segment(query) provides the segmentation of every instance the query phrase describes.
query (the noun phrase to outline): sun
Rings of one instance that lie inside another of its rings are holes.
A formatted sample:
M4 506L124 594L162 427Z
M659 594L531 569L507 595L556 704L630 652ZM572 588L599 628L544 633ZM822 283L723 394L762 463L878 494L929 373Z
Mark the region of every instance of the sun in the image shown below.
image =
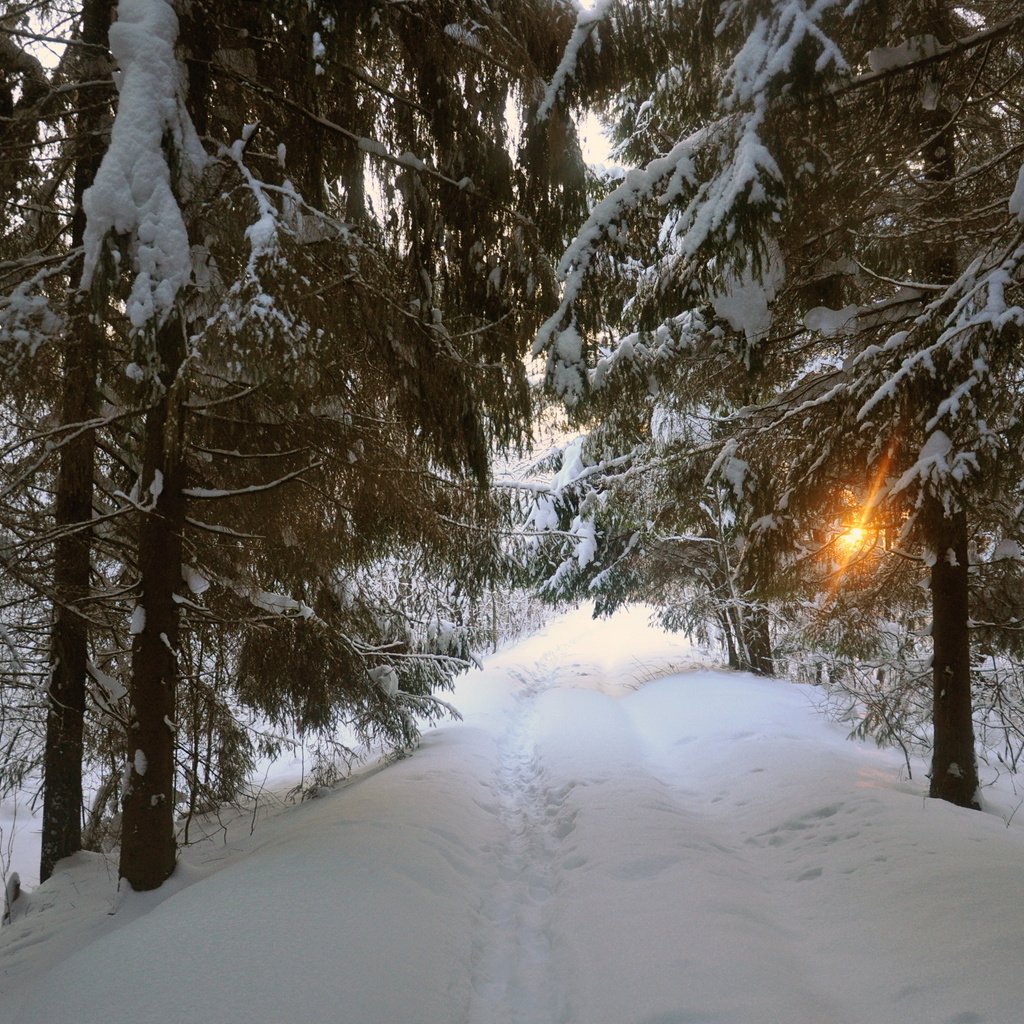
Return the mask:
M862 549L868 541L868 532L863 528L858 526L854 526L847 529L836 538L836 543L843 553L848 556Z

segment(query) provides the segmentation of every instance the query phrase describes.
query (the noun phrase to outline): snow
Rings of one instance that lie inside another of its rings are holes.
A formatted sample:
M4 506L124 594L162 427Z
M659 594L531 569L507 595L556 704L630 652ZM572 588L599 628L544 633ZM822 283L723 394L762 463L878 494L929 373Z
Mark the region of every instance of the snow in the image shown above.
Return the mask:
M127 689L119 679L103 671L94 663L90 661L87 665L88 674L98 686L92 691L94 696L107 712L112 711L114 703L127 695Z
M595 0L587 8L579 10L575 27L551 82L547 86L536 113L537 120L542 121L546 119L558 100L566 85L574 76L581 49L607 15L616 0Z
M210 583L202 574L193 567L188 565L183 565L181 571L182 580L185 582L190 592L194 595L200 595L204 593L209 589Z
M894 47L878 47L871 50L867 55L868 64L872 72L878 73L901 68L938 53L942 47L934 35L927 34L912 37Z
M21 887L19 872L11 872L7 877L4 888L5 894L3 908L3 920L12 922L25 910L23 893Z
M126 308L133 328L138 330L169 315L179 290L187 284L191 271L191 250L163 140L170 136L186 177L202 168L206 157L185 108L183 70L174 53L179 24L172 5L164 0L119 0L116 20L109 30L110 49L119 68L118 82L119 100L109 145L92 186L83 194L83 205L87 218L82 286L87 288L100 267L109 234L127 236L135 274Z
M1000 1024L1019 1019L1024 911L1017 897L1024 836L1008 782L986 788L986 814L926 799L922 764L909 782L901 754L853 742L815 711L815 688L710 669L684 642L647 626L642 608L596 623L584 608L553 621L544 630L462 679L454 699L465 719L430 731L414 756L362 774L325 795L260 819L250 836L251 809L209 825L215 840L188 848L172 880L156 894L114 893L117 872L100 854L71 857L32 897L28 910L0 932L0 1022L11 1024L175 1024L216 1019L219 1024L275 1024L280 1021L446 1024L824 1024Z
M1002 561L1006 560L1017 561L1024 561L1024 553L1019 542L1011 538L1004 538L995 545L990 557L990 561Z
M731 487L738 501L742 501L744 497L744 486L749 467L748 463L733 456L727 456L721 463L720 472L722 477Z
M391 666L380 666L369 670L368 674L374 682L387 696L392 697L396 696L399 690L399 679L397 674Z
M749 345L753 345L764 339L771 327L772 319L770 305L784 282L785 273L781 258L777 252L773 252L771 261L766 269L759 275L755 275L751 267L746 267L738 277L728 273L723 276L724 293L712 298L712 305L716 314L727 322L732 329L743 332Z
M1010 198L1008 206L1010 214L1024 221L1024 164L1020 169L1014 190Z
M140 604L136 604L133 609L131 617L129 631L132 636L139 635L144 631L146 622L146 612L144 606Z
M930 485L937 493L948 480L961 481L978 470L977 453L970 451L955 451L953 443L949 436L941 430L934 430L925 441L919 452L917 461L906 470L893 486L890 493L897 494L913 484Z
M245 596L257 607L265 611L275 614L297 613L300 618L309 619L315 616L314 610L303 602L286 595L254 589L243 591Z
M848 305L837 310L822 306L811 309L803 316L803 321L808 330L820 332L827 337L832 337L852 323L861 311L860 307L853 305Z

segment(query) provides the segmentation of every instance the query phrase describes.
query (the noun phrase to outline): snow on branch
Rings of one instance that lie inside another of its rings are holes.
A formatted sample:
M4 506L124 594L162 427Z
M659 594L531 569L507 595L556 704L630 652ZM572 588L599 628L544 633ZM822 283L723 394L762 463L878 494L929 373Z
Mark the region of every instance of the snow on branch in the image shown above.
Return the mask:
M878 355L904 349L909 352L897 368L873 392L857 412L858 421L864 421L880 403L892 398L916 373L932 374L940 352L947 355L952 366L966 360L967 374L939 406L927 429L933 430L942 419L958 416L963 403L982 382L988 382L989 368L982 355L974 352L969 345L980 332L997 337L1009 326L1024 327L1024 305L1007 302L1006 289L1019 286L1024 260L1024 244L1016 244L1008 254L988 260L975 260L914 322L910 330L895 332L881 347L871 346L856 357L855 364L867 363ZM918 343L918 334L931 326L938 315L952 301L953 307L938 326L937 336L928 344Z
M834 89L834 95L868 87L897 74L912 72L993 42L1017 30L1024 21L1024 10L1002 21L968 36L944 45L926 41L929 37L919 37L915 40L907 40L898 47L879 47L868 54L871 70Z
M777 80L789 74L795 54L810 39L820 47L814 70L820 73L831 64L838 70L847 70L847 63L840 49L821 29L818 24L827 12L841 5L846 0L816 0L808 6L803 0L776 0L772 18L760 18L726 73L725 80L729 91L723 98L723 108L729 110L763 102L769 89Z
M688 259L711 249L726 274L732 254L749 263L749 238L745 244L735 227L747 209L760 208L777 221L784 206L782 170L761 135L772 104L790 102L781 86L791 73L794 59L809 43L817 52L815 71L848 69L842 52L820 26L826 14L840 6L840 0L774 0L768 15L759 17L729 66L718 101L719 116L677 142L668 153L629 173L603 201L597 203L579 233L564 253L556 272L563 283L560 305L538 331L533 354L548 353L548 377L555 390L570 406L581 398L585 388L584 346L572 311L602 245L617 240L620 228L634 211L648 203L667 208L659 242L669 261ZM718 31L723 32L729 20L745 13L742 5L732 5Z
M572 576L588 567L598 559L601 540L598 518L607 501L607 484L614 471L632 462L637 453L633 452L592 463L585 455L587 436L581 435L569 442L561 451L561 464L546 491L534 490L535 497L520 529L520 535L528 539L529 547L536 551L546 546L557 565L542 588L549 593L556 593Z
M208 500L246 496L271 490L300 477L311 470L322 468L323 462L317 461L269 482L232 490L211 488L192 487L183 489L182 493L187 497L195 499Z
M49 303L47 286L50 279L65 274L77 253L68 257L55 267L46 267L18 285L12 292L0 298L0 366L8 366L25 355L32 356L43 342L55 336L63 326L64 320L54 312Z
M82 287L87 289L104 262L103 256L110 234L127 238L134 276L126 307L133 329L137 331L164 322L179 292L189 282L192 266L188 235L176 192L204 167L207 158L185 107L185 74L173 51L178 37L178 18L168 0L119 0L117 21L109 28L110 49L120 70L115 74L120 97L109 144L93 184L82 199L87 219ZM181 166L182 181L175 181L171 166Z
M235 140L231 147L221 146L220 155L234 164L256 203L258 214L256 221L246 228L245 235L251 249L247 266L247 277L257 281L256 263L262 258L272 256L277 252L279 244L278 236L280 228L278 210L266 192L264 183L255 177L246 164L244 158L245 147L256 128L255 123L244 126L241 138Z
M557 309L540 328L533 347L534 356L548 349L548 371L558 393L563 396L581 397L585 372L582 360L582 347L570 312L582 289L588 272L603 242L615 237L618 226L627 215L652 196L663 182L683 179L692 184L696 183L694 168L695 155L721 123L717 122L678 142L669 153L650 162L646 167L630 170L620 185L594 206L586 222L563 255L556 272L563 283L561 300Z
M237 592L255 607L274 616L283 615L289 615L306 620L316 617L314 610L304 602L283 594L252 588L238 588Z
M1009 212L1020 220L1024 222L1024 165L1022 165L1018 174L1015 188L1011 196L1008 204Z
M538 123L546 120L569 80L575 73L580 51L617 0L597 0L590 9L581 9L578 13L575 27L551 82L547 86L543 97L537 109L536 116Z

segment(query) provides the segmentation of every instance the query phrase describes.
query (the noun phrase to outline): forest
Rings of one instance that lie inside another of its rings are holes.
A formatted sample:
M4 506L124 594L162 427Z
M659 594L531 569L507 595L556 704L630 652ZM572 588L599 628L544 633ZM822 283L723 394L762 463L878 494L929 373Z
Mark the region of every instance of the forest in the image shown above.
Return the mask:
M41 881L75 851L119 848L119 876L134 890L158 889L171 875L193 817L241 797L257 761L309 741L320 783L337 779L356 739L411 750L427 724L459 713L446 697L459 673L560 606L591 600L599 616L639 602L738 671L814 684L851 735L930 760L929 795L965 808L979 806L979 768L1015 775L1024 756L1024 13L1015 0L394 0L10 0L0 20L0 793L36 792L42 827ZM588 164L579 139L584 118L597 119L611 145L606 163Z

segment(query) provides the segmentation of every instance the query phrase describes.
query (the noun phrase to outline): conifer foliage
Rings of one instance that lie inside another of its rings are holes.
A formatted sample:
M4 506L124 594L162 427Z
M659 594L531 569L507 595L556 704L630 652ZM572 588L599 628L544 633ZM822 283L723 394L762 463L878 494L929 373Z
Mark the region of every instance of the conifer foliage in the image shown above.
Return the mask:
M817 591L818 616L828 616L845 568L836 541L854 526L880 560L883 548L917 566L930 592L933 751L931 793L965 806L976 802L977 778L972 726L970 630L986 598L993 560L1016 559L1020 540L1022 298L1024 193L1021 42L1024 18L1017 3L898 0L887 4L792 0L677 3L607 6L591 34L640 46L635 23L687 25L664 64L622 62L619 91L609 106L621 155L635 165L597 204L561 261L562 300L538 336L553 388L578 410L603 413L585 468L606 519L638 503L623 496L644 486L658 494L660 514L635 517L628 559L642 585L624 592L639 594L649 579L635 564L667 546L683 554L711 493L731 494L729 552L738 586L722 604L797 595L806 571L832 559L834 579ZM624 557L612 529L588 573L600 588ZM1010 644L1017 612L1005 607L984 641ZM678 468L708 459L701 482ZM597 471L610 454L621 461L610 476ZM585 47L577 59L583 90L588 67Z
M47 733L45 793L99 722L112 722L126 734L116 782L122 806L121 875L137 890L157 887L174 868L179 792L222 770L208 795L226 790L252 757L253 742L234 720L242 707L268 721L326 733L345 721L361 734L404 746L416 740L418 723L449 711L436 694L471 657L471 603L499 570L495 506L485 490L491 448L520 444L528 432L529 405L522 356L556 290L547 256L582 210L582 169L571 124L558 113L536 129L526 127L573 25L561 3L250 3L89 0L24 7L5 22L3 95L12 101L2 128L4 219L0 343L6 386L1 551L4 595L33 594L23 636L3 632L20 665L42 655L41 618L54 611L45 693L55 723ZM81 775L48 812L54 839L44 845L43 877L80 843ZM47 39L58 59L52 70L34 55ZM3 681L7 700L24 680L13 672Z

